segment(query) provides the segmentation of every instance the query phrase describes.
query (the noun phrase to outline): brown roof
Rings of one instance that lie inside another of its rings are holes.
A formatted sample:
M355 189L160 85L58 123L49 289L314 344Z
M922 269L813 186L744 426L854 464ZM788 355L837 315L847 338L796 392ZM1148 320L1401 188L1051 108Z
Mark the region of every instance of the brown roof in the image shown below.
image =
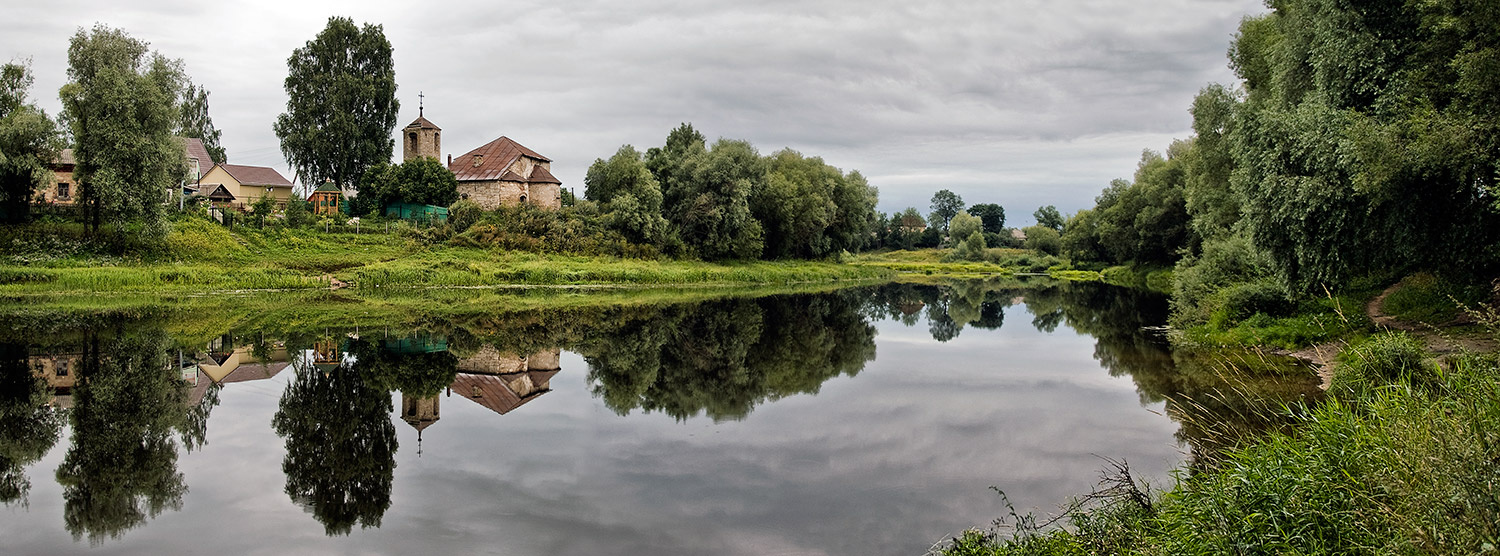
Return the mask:
M448 168L454 173L458 181L489 180L500 179L514 162L521 156L525 156L549 163L551 160L504 136L453 159ZM482 157L481 163L477 168L474 164L475 155Z
M415 127L423 129L427 129L442 130L437 126L423 117L419 116L419 117L403 129L407 129Z
M527 181L531 183L544 183L561 184L562 182L552 175L547 169L540 165L536 165L532 170L531 175Z
M469 399L497 413L504 415L537 397L550 391L548 384L551 377L560 371L532 371L524 373L509 373L502 375L487 375L459 372L450 386L450 392ZM527 392L519 393L512 389L511 384L529 382L535 388Z
M257 186L279 186L292 187L291 183L274 169L267 167L262 167L226 164L217 165L222 168L242 185Z
M200 167L205 172L213 166L214 162L201 139L196 138L178 137L179 140L183 142L186 155L188 159L192 159L196 158L199 162Z
M260 363L241 365L222 379L219 383L226 384L272 378L289 366L289 362L274 362L272 363Z

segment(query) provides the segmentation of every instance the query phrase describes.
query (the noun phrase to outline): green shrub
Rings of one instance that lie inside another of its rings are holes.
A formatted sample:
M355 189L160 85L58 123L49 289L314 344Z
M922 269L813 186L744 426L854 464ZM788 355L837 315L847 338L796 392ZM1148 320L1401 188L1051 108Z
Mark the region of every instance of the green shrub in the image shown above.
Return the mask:
M1348 348L1341 354L1334 370L1334 376L1330 390L1341 393L1356 392L1375 387L1397 383L1423 386L1433 384L1437 378L1436 366L1426 361L1426 348L1420 340L1404 333L1390 333L1376 336Z
M484 212L482 208L476 203L467 199L463 199L456 202L449 207L449 225L453 227L455 233L463 233L483 216Z
M1271 280L1259 280L1253 282L1239 283L1228 286L1219 291L1212 299L1204 302L1214 308L1210 322L1213 327L1226 328L1257 314L1264 314L1270 316L1284 316L1294 307L1283 290Z

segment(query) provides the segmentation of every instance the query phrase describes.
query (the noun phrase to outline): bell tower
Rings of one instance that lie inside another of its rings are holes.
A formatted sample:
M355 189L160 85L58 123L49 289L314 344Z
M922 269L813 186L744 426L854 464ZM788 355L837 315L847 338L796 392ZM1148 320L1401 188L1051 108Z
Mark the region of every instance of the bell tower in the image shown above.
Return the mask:
M425 96L419 92L419 117L402 130L403 162L412 160L417 157L423 156L441 160L441 145L440 128L423 117L424 108L423 103Z

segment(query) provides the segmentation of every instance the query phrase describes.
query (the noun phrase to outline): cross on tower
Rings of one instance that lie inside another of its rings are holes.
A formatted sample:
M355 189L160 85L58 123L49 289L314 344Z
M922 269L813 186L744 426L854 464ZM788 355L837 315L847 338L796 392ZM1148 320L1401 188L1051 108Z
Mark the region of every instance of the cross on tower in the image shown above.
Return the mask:
M419 90L419 117L422 117L424 108L423 106L425 95Z

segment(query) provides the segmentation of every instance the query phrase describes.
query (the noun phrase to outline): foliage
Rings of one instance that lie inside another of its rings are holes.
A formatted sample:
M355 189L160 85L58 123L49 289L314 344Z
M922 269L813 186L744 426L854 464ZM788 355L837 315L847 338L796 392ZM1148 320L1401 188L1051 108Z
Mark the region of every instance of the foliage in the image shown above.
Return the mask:
M982 221L983 227L983 232L991 234L1001 234L1005 232L1005 211L1000 205L991 203L982 203L970 206L967 212L972 215L978 217Z
M221 131L215 127L210 116L208 101L209 92L202 85L194 85L190 80L184 89L179 109L179 119L175 135L183 137L200 139L212 160L199 162L204 172L213 164L227 163L226 151L220 144Z
M1401 321L1439 326L1455 322L1464 316L1463 307L1475 307L1492 300L1488 297L1492 290L1483 284L1466 284L1461 281L1450 280L1430 273L1422 272L1404 278L1393 292L1385 298L1382 306L1383 312Z
M931 200L930 207L932 211L929 215L928 224L946 233L951 219L964 208L964 203L959 195L947 189L942 189L935 193Z
M257 227L264 227L268 217L270 217L276 206L275 198L272 195L266 194L260 196L251 206L251 212L252 218Z
M62 414L48 404L52 395L45 381L33 373L25 345L0 344L0 422L7 423L0 431L0 505L24 504L31 485L24 468L42 459L57 441L62 427Z
M749 199L757 183L764 178L766 166L749 142L720 139L710 149L706 148L701 135L685 124L669 134L666 146L648 150L646 164L663 187L665 216L690 252L707 260L758 258L763 250L763 228L750 211Z
M289 59L285 89L288 95L287 112L278 116L274 126L283 154L306 183L321 183L328 179L341 186L353 184L372 166L388 160L394 147L393 133L400 104L395 97L396 87L391 45L384 35L382 26L366 24L358 28L350 18L330 17L324 30L302 47L295 49Z
M0 67L0 222L23 222L28 220L32 197L37 190L49 183L52 175L48 165L58 154L62 147L62 141L56 124L36 104L28 102L27 95L34 79L28 64L9 63Z
M606 218L611 228L619 231L633 242L660 246L665 243L669 225L662 215L663 194L657 180L646 167L643 155L629 145L624 145L607 161L598 158L590 167L585 178L585 198L605 205Z
M455 233L462 233L481 219L484 213L483 209L476 203L472 201L465 199L456 202L449 207L449 225L452 226Z
M1061 235L1053 228L1040 225L1023 228L1025 236L1025 247L1036 252L1052 255L1060 255L1062 248Z
M960 211L951 218L948 230L950 237L960 241L967 239L969 236L982 231L982 221L966 212Z
M816 157L805 157L796 151L785 149L767 157L768 165L766 179L751 195L751 210L765 230L765 258L820 258L840 251L855 250L862 246L873 219L876 193L856 171L846 175Z
M393 165L383 161L371 165L360 177L357 187L359 193L352 202L351 214L362 216L382 211L389 205L401 203L440 206L448 206L459 200L456 176L441 163L432 157L417 157L399 164Z
M180 114L175 103L183 80L181 63L148 51L147 43L131 38L124 31L99 25L89 32L80 29L69 42L69 82L59 91L63 106L62 120L68 125L75 144L75 178L79 186L78 202L87 210L91 231L97 233L102 223L122 224L136 219L144 223L147 235L158 238L164 235L162 201L167 190L178 185L185 173L183 145L171 135Z
M1056 207L1052 205L1047 205L1037 209L1033 214L1038 226L1047 227L1059 232L1064 230L1065 220Z
M287 226L295 228L303 228L313 225L316 220L316 216L312 211L310 207L311 203L295 196L288 201L285 213L285 222Z
M1193 151L1193 143L1178 141L1169 150L1167 159L1152 151L1144 151L1133 182L1117 179L1097 198L1095 207L1074 215L1061 240L1069 253L1076 257L1100 260L1116 264L1136 263L1158 265L1173 264L1182 250L1191 250L1196 244L1185 206L1184 193L1185 168L1184 155Z

